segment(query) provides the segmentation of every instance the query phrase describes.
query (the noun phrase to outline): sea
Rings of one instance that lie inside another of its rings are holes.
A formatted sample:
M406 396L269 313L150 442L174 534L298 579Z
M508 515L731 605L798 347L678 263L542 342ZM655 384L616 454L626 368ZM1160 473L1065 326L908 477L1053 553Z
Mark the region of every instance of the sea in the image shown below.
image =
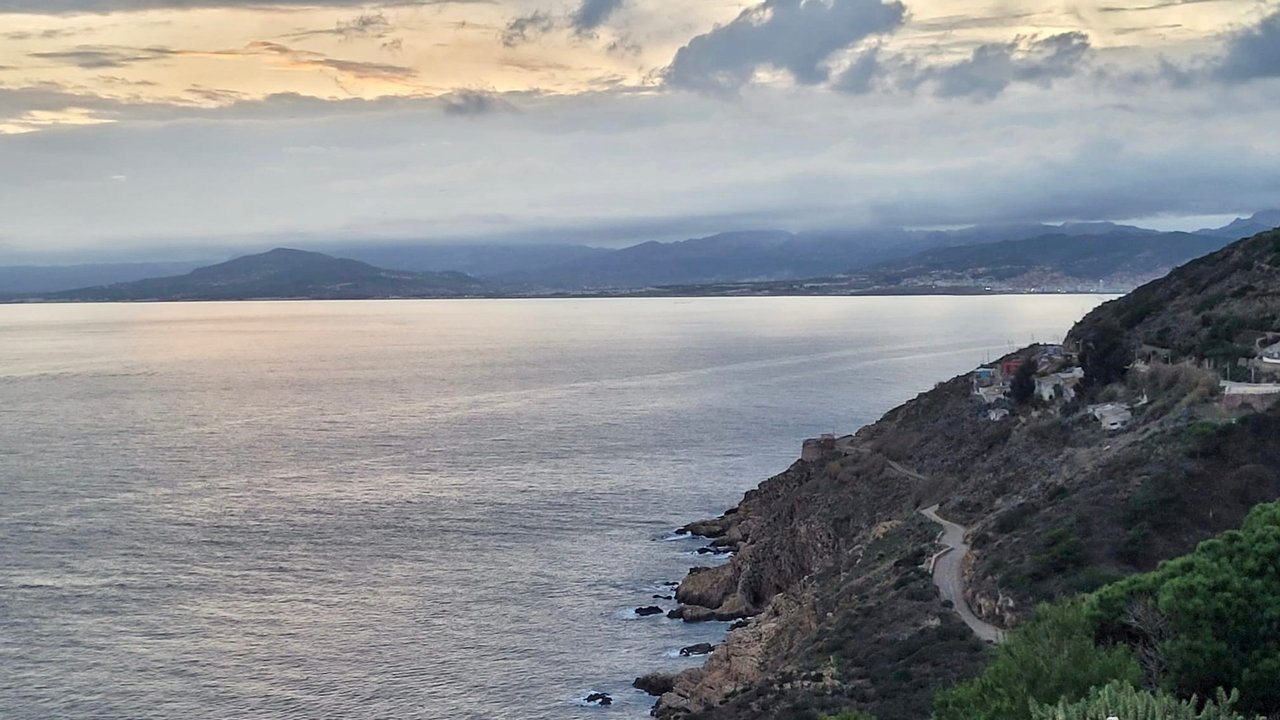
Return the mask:
M1056 341L1104 296L1041 295L972 297L605 299L0 305L0 719L325 719L554 720L647 718L653 699L629 687L637 675L694 666L681 647L722 640L727 626L636 616L638 606L672 607L670 588L690 567L724 561L697 554L698 542L673 536L678 525L721 513L750 488L794 462L806 437L852 431L935 384L1026 343ZM611 694L608 709L582 704L591 691Z

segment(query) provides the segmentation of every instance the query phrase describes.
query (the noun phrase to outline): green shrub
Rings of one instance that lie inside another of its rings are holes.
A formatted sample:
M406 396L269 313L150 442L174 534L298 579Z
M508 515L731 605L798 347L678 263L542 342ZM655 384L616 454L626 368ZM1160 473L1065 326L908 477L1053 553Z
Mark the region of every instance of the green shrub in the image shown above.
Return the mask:
M1041 551L1034 555L1032 559L1031 573L1034 579L1042 579L1082 566L1088 557L1083 543L1070 526L1060 526L1046 533Z
M1095 647L1093 628L1080 602L1067 602L1041 607L1030 621L1011 632L998 648L992 661L978 677L937 694L934 705L933 720L1030 720L1031 702L1052 703L1064 699L1072 701L1085 697L1091 688L1115 681L1135 685L1141 680L1141 670L1127 647Z
M1280 584L1280 503L1257 505L1240 528L1201 543L1193 553L1165 563L1151 573L1131 577L1098 591L1089 601L1089 617L1097 626L1099 640L1128 643L1143 649L1147 674L1165 689L1181 697L1207 696L1221 686L1238 688L1241 708L1250 712L1274 712L1280 709ZM1142 621L1135 621L1135 608L1151 608Z
M1137 689L1123 682L1115 682L1094 690L1087 698L1074 702L1060 700L1054 705L1035 704L1031 709L1031 720L1107 720L1112 717L1127 720L1246 720L1231 710L1238 697L1238 693L1227 694L1219 689L1216 701L1209 700L1200 708L1197 698L1183 701L1165 693L1152 693Z

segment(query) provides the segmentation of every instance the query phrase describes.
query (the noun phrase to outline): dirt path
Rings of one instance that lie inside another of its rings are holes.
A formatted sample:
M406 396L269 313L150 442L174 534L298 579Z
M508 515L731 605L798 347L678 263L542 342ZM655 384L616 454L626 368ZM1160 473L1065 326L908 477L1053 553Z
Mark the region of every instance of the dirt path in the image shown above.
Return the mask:
M972 612L965 598L962 565L971 548L965 541L966 529L937 515L938 504L919 511L924 515L944 528L940 541L946 548L941 555L936 557L933 569L933 578L944 599L950 601L961 618L979 638L987 642L996 643L1002 639L1003 631L981 619Z

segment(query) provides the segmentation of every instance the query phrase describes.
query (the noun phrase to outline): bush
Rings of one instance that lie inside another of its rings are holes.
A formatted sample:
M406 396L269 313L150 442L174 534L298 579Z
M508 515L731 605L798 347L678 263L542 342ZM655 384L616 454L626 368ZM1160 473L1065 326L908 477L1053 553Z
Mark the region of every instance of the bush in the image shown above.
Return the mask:
M1126 720L1246 720L1243 716L1234 713L1231 708L1238 698L1238 693L1227 694L1219 689L1216 701L1205 701L1203 708L1199 708L1197 698L1183 701L1164 693L1152 694L1119 681L1094 690L1088 697L1077 702L1060 701L1055 705L1035 704L1031 710L1031 720L1106 720L1117 717Z
M1100 640L1130 643L1144 649L1148 674L1165 689L1185 698L1196 693L1204 698L1221 686L1239 688L1241 707L1250 712L1276 712L1280 706L1280 609L1280 502L1257 505L1240 528L1201 543L1193 553L1163 564L1154 572L1132 577L1100 590L1090 601L1090 617L1097 626ZM1143 616L1156 619L1135 623L1135 606L1153 608Z
M1140 668L1127 647L1098 648L1093 641L1093 628L1081 603L1068 602L1041 607L1030 621L1011 632L998 648L992 661L978 677L937 694L934 705L933 720L1030 720L1031 702L1052 703L1064 699L1072 701L1085 697L1091 688L1115 681L1135 686L1141 679Z

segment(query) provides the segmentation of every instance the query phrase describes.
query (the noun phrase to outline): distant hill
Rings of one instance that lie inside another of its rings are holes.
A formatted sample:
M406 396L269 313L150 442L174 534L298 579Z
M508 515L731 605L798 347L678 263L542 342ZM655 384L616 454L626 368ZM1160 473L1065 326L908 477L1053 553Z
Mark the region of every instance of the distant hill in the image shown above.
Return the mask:
M573 244L527 243L458 243L401 244L349 245L329 251L333 254L358 260L383 268L423 272L434 271L455 271L486 279L521 272L535 272L543 269L613 254L615 249Z
M1280 229L1261 233L1179 267L1165 277L1141 287L1126 296L1096 308L1072 332L1078 340L1120 333L1132 350L1142 345L1167 350L1171 362L1183 359L1209 360L1237 371L1241 360L1254 357L1259 340L1280 336Z
M176 275L188 272L207 263L195 262L134 262L130 263L90 263L70 265L22 265L0 266L0 294L39 294L83 287L128 282L155 277Z
M307 251L279 248L265 253L241 257L219 264L196 269L185 275L149 279L46 294L43 299L81 301L191 300L280 299L290 298L344 299L406 297L451 297L482 293L485 285L475 278L456 272L421 273L380 269L362 262Z
M853 268L864 268L934 248L991 243L1057 232L1064 235L1085 237L1106 232L1125 231L1137 234L1155 232L1107 223L1082 223L1059 226L1041 225L982 226L953 230L917 230L895 229L793 233L776 230L732 232L676 242L648 242L550 267L500 275L502 282L532 287L577 289L632 288L736 282L760 282L801 279L835 274Z
M1248 218L1239 218L1220 228L1198 230L1197 234L1225 237L1233 240L1254 235L1271 229L1280 225L1280 209L1272 209L1258 212Z
M1113 230L1102 234L1071 236L1057 234L979 245L932 249L908 258L874 267L871 271L887 284L986 284L990 283L1040 285L1050 283L1097 282L1114 287L1133 287L1162 275L1178 265L1223 247L1231 240L1223 236L1124 230Z

